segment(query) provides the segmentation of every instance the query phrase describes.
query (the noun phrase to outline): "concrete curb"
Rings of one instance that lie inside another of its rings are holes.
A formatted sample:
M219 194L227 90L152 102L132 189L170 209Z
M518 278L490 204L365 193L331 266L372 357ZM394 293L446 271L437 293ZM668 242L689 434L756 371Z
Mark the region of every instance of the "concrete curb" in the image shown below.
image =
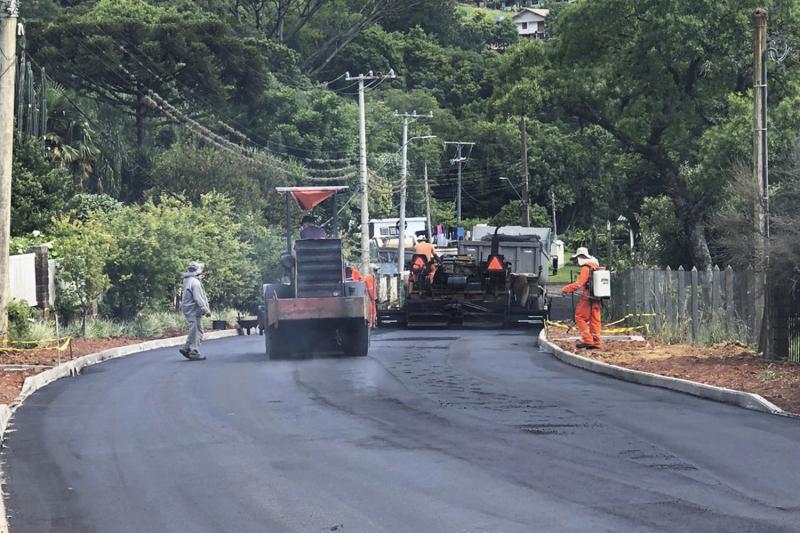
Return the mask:
M183 345L187 339L183 336L147 341L141 343L118 347L87 355L78 358L64 363L40 373L26 378L24 382L20 393L11 404L0 404L0 444L4 440L5 434L15 410L21 406L26 398L38 390L63 377L79 375L82 369L108 360L119 358L145 351ZM3 492L0 502L0 533L9 533L9 526L5 506L5 492ZM225 338L239 335L237 329L209 332L204 335L204 341ZM0 480L5 481L0 468Z
M618 379L643 385L663 388L725 403L731 404L748 409L776 415L796 417L796 415L785 411L759 395L705 384L683 379L664 376L657 374L630 369L606 363L569 352L546 339L546 327L539 333L539 345L542 350L550 353L558 359L570 365L593 372L610 376Z

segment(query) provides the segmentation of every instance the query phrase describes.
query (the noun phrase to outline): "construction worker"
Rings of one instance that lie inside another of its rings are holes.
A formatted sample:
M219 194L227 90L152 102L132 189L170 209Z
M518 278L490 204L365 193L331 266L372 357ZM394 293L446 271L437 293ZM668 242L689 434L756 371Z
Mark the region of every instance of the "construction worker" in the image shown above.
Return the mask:
M351 266L346 266L346 278L350 279L353 281L363 281L363 277L359 270L355 267Z
M418 237L415 247L415 254L426 256L428 267L428 282L432 284L435 275L436 267L432 262L432 258L437 257L435 245L429 243L427 238L425 235Z
M371 272L366 274L363 279L370 303L371 316L370 321L370 326L374 328L377 327L377 313L378 291L377 285L378 269L378 265L373 263L370 267Z
M204 335L202 320L204 316L210 316L210 307L201 281L203 277L204 263L192 261L188 265L187 270L184 275L184 280L182 290L181 308L188 322L188 334L185 345L178 350L182 355L192 361L199 361L207 359L199 351Z
M415 247L415 254L424 255L426 256L428 262L430 262L435 255L436 257L436 249L434 245L428 242L428 238L424 236L420 236L417 240Z
M563 288L563 294L572 294L581 289L580 299L575 309L575 321L583 340L576 344L577 348L590 349L598 349L602 347L601 330L601 300L592 299L590 293L590 287L592 272L600 268L598 262L589 253L587 248L581 246L572 257L581 268L578 278L574 283L568 285Z
M312 215L304 215L301 221L300 239L327 239L327 234L324 229L317 225L315 219Z

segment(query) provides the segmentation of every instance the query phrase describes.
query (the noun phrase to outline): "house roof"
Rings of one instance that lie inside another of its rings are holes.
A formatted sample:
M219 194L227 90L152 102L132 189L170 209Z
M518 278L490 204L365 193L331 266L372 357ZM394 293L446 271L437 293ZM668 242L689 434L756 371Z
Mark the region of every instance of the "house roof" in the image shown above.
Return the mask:
M526 13L531 13L539 16L545 18L549 15L549 9L529 8L525 8L511 18L514 19Z

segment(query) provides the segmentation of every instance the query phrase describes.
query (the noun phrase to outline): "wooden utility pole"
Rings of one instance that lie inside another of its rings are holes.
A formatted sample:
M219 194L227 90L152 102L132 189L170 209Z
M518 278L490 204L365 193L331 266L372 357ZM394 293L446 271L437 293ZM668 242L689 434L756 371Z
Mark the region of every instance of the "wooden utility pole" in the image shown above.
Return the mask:
M9 302L10 284L9 273L11 194L13 153L16 49L18 0L0 0L0 339L8 336L8 324L7 307Z
M527 141L526 118L522 116L520 122L521 148L522 152L521 154L523 181L523 192L522 205L523 215L522 217L524 227L530 227L530 205L529 182L529 176L527 150Z
M362 272L366 273L370 271L369 267L370 263L369 210L368 200L369 186L367 163L365 103L365 80L377 80L397 77L391 69L388 75L374 75L371 70L367 75L350 76L347 72L345 76L346 81L358 80L359 124L359 163L361 183L361 256Z
M766 357L772 357L770 320L768 275L769 267L769 244L768 189L769 185L768 170L767 129L767 69L768 57L767 34L767 11L760 8L755 10L752 16L753 29L754 77L753 140L753 173L756 196L754 203L756 270L757 286L755 292L756 316L756 329L759 333L759 351Z

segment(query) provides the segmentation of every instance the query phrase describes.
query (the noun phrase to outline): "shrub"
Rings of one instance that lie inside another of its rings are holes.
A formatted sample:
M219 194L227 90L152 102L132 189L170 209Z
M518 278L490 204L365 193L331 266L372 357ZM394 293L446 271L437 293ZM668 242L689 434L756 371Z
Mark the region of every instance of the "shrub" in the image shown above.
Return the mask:
M164 309L178 293L182 282L182 273L190 259L202 261L206 266L206 291L212 306L230 306L247 300L258 289L259 283L252 245L239 238L241 227L236 221L230 200L221 195L209 194L202 196L200 206L196 207L183 200L171 198L151 200L140 206L128 206L107 215L107 225L111 233L118 236L118 251L108 261L107 270L112 286L106 300L115 316L134 317L145 308Z
M53 221L53 233L57 237L56 244L60 257L56 274L61 282L62 295L66 301L73 302L81 312L81 329L84 334L88 313L110 286L110 280L105 271L106 264L115 247L115 242L111 232L107 230L99 220L91 219L86 221L74 220L64 217Z
M126 336L124 325L111 320L96 318L87 320L84 324L73 323L64 330L66 334L74 337L81 336L85 338L113 338Z
M8 319L9 337L16 339L26 339L31 329L31 319L33 315L32 309L25 301L15 300L12 299L8 304Z

